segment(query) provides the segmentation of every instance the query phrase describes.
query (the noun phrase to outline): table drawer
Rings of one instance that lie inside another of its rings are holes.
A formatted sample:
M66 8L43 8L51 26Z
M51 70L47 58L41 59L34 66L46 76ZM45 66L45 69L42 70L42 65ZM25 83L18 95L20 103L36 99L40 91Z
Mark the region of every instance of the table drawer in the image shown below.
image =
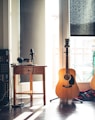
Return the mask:
M37 66L38 67L34 66L33 69L33 74L43 74L44 72L44 67L43 67L39 66L41 67Z
M32 73L33 69L32 67L28 66L18 66L14 68L14 73L17 74L27 74Z

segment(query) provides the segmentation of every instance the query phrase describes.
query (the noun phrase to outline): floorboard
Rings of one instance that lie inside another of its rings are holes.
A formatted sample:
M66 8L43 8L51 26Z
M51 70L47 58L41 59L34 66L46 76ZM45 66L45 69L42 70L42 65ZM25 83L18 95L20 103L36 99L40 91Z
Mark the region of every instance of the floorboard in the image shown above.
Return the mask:
M43 99L38 99L37 97L34 101L34 103L32 107L30 105L27 100L27 102L25 102L29 104L25 104L23 107L11 108L10 110L9 107L3 108L0 112L0 120L55 120L53 119L58 120L85 120L83 119L88 120L95 120L95 102L88 102L86 101L82 103L78 101L74 101L74 103L70 105L64 105L61 103L60 105L60 100L58 99L56 99L49 103L45 106L43 106Z
M75 102L71 105L66 105L60 104L60 101L58 100L56 100L50 103L50 104L46 106L42 109L41 108L41 112L39 112L38 116L35 117L35 120L85 120L83 119L88 120L95 120L95 102L86 102L86 101L82 103L78 102ZM32 120L32 118L34 116L30 116L32 117L28 119L28 120Z
M13 107L13 105L11 104L7 104L9 105L4 106L1 108L0 109L0 120L26 120L27 119L36 112L42 107L43 107L43 97L37 97L33 99L33 104L31 107L30 100L29 98L17 99L16 104L17 102L17 106Z

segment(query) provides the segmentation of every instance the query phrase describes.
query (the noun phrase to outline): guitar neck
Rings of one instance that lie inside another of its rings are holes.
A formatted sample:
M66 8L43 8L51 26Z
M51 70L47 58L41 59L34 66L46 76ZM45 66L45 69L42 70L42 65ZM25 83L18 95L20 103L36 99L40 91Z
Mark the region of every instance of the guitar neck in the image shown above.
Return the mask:
M68 46L66 49L66 73L69 73L69 69L68 62Z

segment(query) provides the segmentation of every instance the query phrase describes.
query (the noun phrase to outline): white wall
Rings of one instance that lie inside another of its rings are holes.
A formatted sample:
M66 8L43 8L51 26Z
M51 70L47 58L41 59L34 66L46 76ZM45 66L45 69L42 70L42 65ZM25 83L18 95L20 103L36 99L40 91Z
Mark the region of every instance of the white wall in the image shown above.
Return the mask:
M0 0L0 48L3 48L3 0Z
M70 37L70 33L69 26L70 28L69 23L69 6L68 8L69 4L69 0L59 0L59 40L60 44L59 42L60 48L59 46L60 50L59 52L60 54L60 58L59 56L60 60L60 67L65 67L65 65L64 62L65 64L64 59L64 43L65 39Z
M10 71L9 84L10 82L9 87L11 88L10 91L10 96L11 98L12 86L13 77L12 72L11 63L14 63L18 60L16 60L19 55L19 42L20 38L19 40L20 36L19 27L20 27L19 23L20 23L19 17L20 13L19 15L20 12L19 9L20 11L19 6L19 0L0 0L0 49L3 49L8 48L9 50L10 64L9 68L10 66Z
M9 43L8 30L9 25L8 24L8 0L3 0L3 48L9 48ZM7 11L7 12L6 13L6 11Z
M20 4L19 0L11 0L11 5L10 6L11 8L9 16L10 16L10 20L11 22L9 28L10 26L10 36L9 41L10 39L9 43L10 41L10 47L12 59L12 63L17 63L17 58L19 55L20 51L19 47L20 49Z
M34 49L35 54L34 57L34 63L40 65L45 65L45 0L28 0L28 3L27 0L21 0L21 17L20 15L21 19L21 29L20 46L20 53L21 57L31 58L30 57L30 50L31 48Z

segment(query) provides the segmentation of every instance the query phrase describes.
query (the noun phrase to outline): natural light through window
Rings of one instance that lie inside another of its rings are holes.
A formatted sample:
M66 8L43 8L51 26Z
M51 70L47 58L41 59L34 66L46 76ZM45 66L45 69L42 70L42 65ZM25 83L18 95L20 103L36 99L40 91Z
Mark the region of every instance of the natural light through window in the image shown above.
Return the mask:
M34 112L24 112L12 120L25 120L28 116L29 118L29 114L30 115Z
M77 74L76 76L77 78L75 79L79 82L90 82L94 71L93 60L93 54L95 51L95 37L83 37L77 36L79 37L70 37L70 42L71 40L70 45L70 67L71 67L75 69Z
M47 89L48 93L49 91L49 95L51 91L52 93L52 90L50 89L54 88L55 90L56 81L58 81L58 77L59 61L59 0L45 0L45 21L46 35L46 39L45 37L46 41L46 65L48 66L47 68L47 72L46 76L47 74L46 80L47 78L47 84L50 86L47 86L48 91Z

